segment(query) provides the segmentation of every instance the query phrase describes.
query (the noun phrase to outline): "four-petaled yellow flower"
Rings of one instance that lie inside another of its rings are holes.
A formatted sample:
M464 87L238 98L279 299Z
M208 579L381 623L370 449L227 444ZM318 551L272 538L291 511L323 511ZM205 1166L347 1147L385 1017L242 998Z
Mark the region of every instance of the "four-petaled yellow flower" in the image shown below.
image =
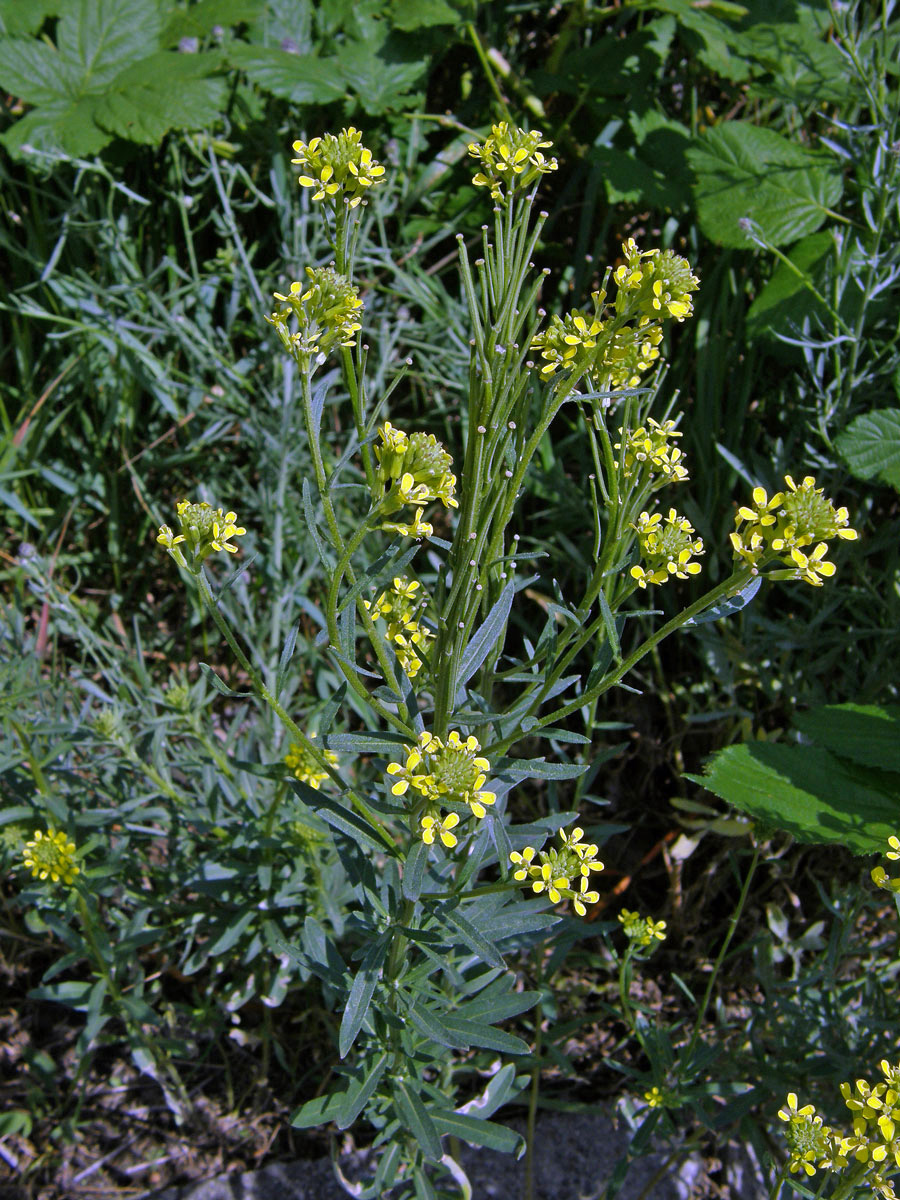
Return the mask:
M493 199L497 200L528 187L542 174L557 170L558 165L555 158L546 158L542 152L553 145L538 131L526 131L502 121L492 127L490 134L482 144L473 143L468 146L469 155L480 160L481 170L472 177L475 185L489 188Z
M672 577L685 579L700 572L701 567L699 563L692 561L693 556L704 553L702 540L694 535L694 529L686 518L679 516L674 508L669 511L664 523L661 514L641 513L638 523L632 527L637 531L640 554L644 564L631 567L630 574L642 589L649 583L662 584Z
M371 151L362 145L360 132L352 126L344 129L337 135L329 134L312 138L308 143L298 140L293 143L293 148L298 157L290 161L306 171L297 178L300 186L313 190L313 201L325 201L333 208L342 201L351 209L366 202L366 192L384 181L385 168L374 159Z
M180 565L193 570L199 570L200 565L211 553L223 551L234 554L239 548L228 540L243 535L247 532L236 524L236 514L230 511L225 513L221 508L215 509L207 502L192 503L183 499L176 505L181 531L177 536L168 525L161 526L156 539ZM185 557L182 545L191 552L190 564Z
M569 898L579 916L586 916L586 905L597 903L600 894L590 888L591 871L602 871L605 865L597 858L598 845L583 842L584 832L579 826L567 834L560 830L561 847L538 851L535 847L526 846L520 851L510 852L510 860L516 868L512 877L518 882L529 880L532 889L537 895L545 891L554 904ZM576 880L578 884L577 890L573 885Z
M395 577L390 588L385 590L374 602L364 601L365 605L375 620L383 620L387 623L386 636L393 647L399 662L409 679L415 678L424 663L423 657L435 637L434 633L421 622L420 615L428 602L416 598L421 583L402 577Z
M41 831L36 831L32 840L26 842L23 851L24 866L30 871L33 877L42 881L49 879L55 884L61 882L67 885L72 885L80 870L76 862L76 846L61 832L49 828L46 834Z
M316 760L309 748L296 743L292 743L284 759L286 765L297 779L305 783L315 790L319 790L321 783L329 777L328 773ZM321 750L321 756L330 766L337 766L338 758L334 752L327 750ZM311 740L316 739L317 735L315 730L308 735Z
M799 485L789 475L784 478L788 489L775 493L770 500L765 489L757 487L752 492L753 506L740 506L735 517L736 529L730 536L735 557L758 569L774 561L781 561L787 568L767 572L771 579L802 580L814 586L822 586L822 580L835 574L836 566L825 558L828 541L836 537L845 540L855 540L859 535L848 523L848 511L845 507L838 508L816 487L813 476L806 476Z

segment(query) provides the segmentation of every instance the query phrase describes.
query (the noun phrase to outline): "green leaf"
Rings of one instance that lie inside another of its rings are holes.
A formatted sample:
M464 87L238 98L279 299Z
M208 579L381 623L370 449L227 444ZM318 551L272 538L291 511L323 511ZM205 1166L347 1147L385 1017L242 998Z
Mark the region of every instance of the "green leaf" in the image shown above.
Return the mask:
M836 446L852 473L859 479L866 480L877 477L900 491L900 409L883 409L864 414L854 419L836 439Z
M321 59L314 55L296 55L275 47L265 47L235 42L229 48L229 57L232 64L245 73L250 81L263 90L294 103L312 103L323 105L340 98L346 94L346 85L342 71L336 59Z
M510 612L515 592L515 583L511 581L504 586L498 599L490 610L481 626L476 630L462 655L458 675L453 688L464 685L483 663L491 651L496 648Z
M50 45L33 38L11 38L0 41L0 87L14 96L30 104L38 105L71 98L78 75L76 68L62 62L58 53Z
M895 833L900 819L900 801L859 778L858 771L819 747L764 743L754 743L729 747L713 756L706 764L704 777L687 776L738 809L773 827L785 830L801 842L843 844L856 854L879 853L888 837Z
M707 236L724 246L745 248L752 243L738 222L749 217L759 226L766 239L776 245L792 242L819 229L842 194L842 177L839 165L831 158L786 139L774 131L742 121L733 121L708 129L686 154L696 177L694 190L700 224Z
M796 321L814 311L824 316L824 308L805 284L804 277L814 284L820 278L822 269L835 250L834 238L830 232L824 231L805 238L787 253L793 267L782 262L777 265L771 277L749 308L747 320L757 328L783 330L790 321Z
M207 679L220 694L234 698L245 698L252 697L254 693L250 692L240 692L234 691L225 684L210 665L201 661L199 665L202 672Z
M389 841L379 835L377 828L352 809L345 806L333 797L315 792L315 808L318 816L334 828L345 834L352 840L364 843L368 848L382 853L392 845ZM302 783L296 780L287 780L301 798L306 802L308 793L304 791Z
M162 25L161 6L153 0L69 0L63 7L57 29L57 48L64 63L75 65L78 69L78 94L100 93L128 65L155 52L158 48Z
M294 1128L310 1128L337 1120L346 1101L346 1096L344 1092L318 1097L301 1105L291 1116L290 1123Z
M413 62L391 62L377 53L377 48L370 42L354 41L342 46L337 56L340 73L348 88L357 95L360 105L367 114L376 116L392 109L403 108L410 91L426 70L427 62L424 58Z
M217 25L226 28L251 22L259 18L266 10L266 0L201 0L188 9L171 13L161 37L161 46L168 48L176 47L183 37L194 37L202 40L209 36Z
M435 916L445 928L449 927L469 948L485 962L495 967L504 968L505 964L497 948L480 933L471 922L456 909L444 905L435 910Z
M28 147L47 152L64 153L74 158L88 157L100 151L110 141L110 136L93 122L95 100L92 96L76 101L62 100L49 104L45 104L26 115L0 135L0 141L11 155L22 156Z
M388 948L389 941L383 934L368 948L353 982L342 1018L339 1036L339 1056L345 1058L352 1046L364 1022Z
M482 1022L468 1020L449 1012L444 1019L445 1028L448 1036L459 1038L464 1045L481 1047L496 1050L503 1053L518 1054L530 1054L530 1048L526 1042L516 1036Z
M388 1063L389 1055L385 1051L359 1081L353 1081L344 1096L344 1103L337 1118L338 1128L343 1130L351 1126L364 1109L370 1098L374 1093Z
M36 33L48 17L57 15L63 0L4 0L0 0L0 35L13 36Z
M427 866L429 847L423 842L418 839L407 857L404 865L402 883L402 890L405 898L413 901L417 900L421 892L425 871Z
M469 1043L463 1035L452 1033L447 1027L444 1019L445 1014L439 1016L430 1009L420 998L415 1005L408 1010L408 1016L413 1025L427 1038L439 1045L452 1049L468 1049Z
M507 1154L515 1154L520 1158L525 1148L525 1141L521 1134L488 1120L483 1120L456 1112L441 1110L433 1110L432 1117L434 1124L439 1133L454 1136L472 1145L482 1146Z
M443 0L394 0L391 16L393 28L403 31L414 31L418 29L439 25L458 25L461 20L460 13Z
M227 81L223 78L212 78L208 75L221 67L221 55L183 55L163 50L128 67L112 81L104 95L98 99L94 120L111 133L138 143L156 145L172 129L182 130L207 128L216 123L225 105L227 94Z
M879 770L900 772L900 706L867 706L846 704L815 708L796 718L795 723L802 732L826 749L839 756Z
M439 1136L430 1116L416 1090L410 1087L406 1080L397 1079L393 1080L393 1097L398 1114L405 1125L413 1134L426 1156L433 1161L440 1161L443 1153Z

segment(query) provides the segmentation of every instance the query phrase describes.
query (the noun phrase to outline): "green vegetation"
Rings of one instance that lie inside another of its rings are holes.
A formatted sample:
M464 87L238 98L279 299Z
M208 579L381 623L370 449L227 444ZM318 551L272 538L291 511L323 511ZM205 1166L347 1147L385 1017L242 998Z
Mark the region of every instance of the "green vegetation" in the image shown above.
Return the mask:
M459 1142L531 1156L508 1117L611 1100L632 1137L604 1197L613 1200L633 1159L662 1145L671 1167L699 1152L714 1184L735 1145L750 1146L769 1197L891 1197L900 1166L897 727L900 636L900 329L895 298L900 270L900 32L890 3L644 0L614 7L430 0L0 0L0 245L0 495L6 511L0 566L2 968L8 985L2 1159L24 1196L71 1198L282 1155L319 1155L348 1135L376 1151L363 1196L465 1196ZM188 1130L198 1153L191 1165L172 1150Z

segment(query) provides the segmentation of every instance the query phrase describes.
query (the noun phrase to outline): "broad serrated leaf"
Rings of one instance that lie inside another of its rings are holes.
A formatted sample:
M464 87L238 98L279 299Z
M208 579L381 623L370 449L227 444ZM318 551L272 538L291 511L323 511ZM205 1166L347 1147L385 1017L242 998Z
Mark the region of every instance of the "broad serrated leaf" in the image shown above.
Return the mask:
M700 224L707 236L723 246L745 248L753 243L739 223L747 217L759 226L764 237L775 245L790 243L819 229L842 194L842 174L839 165L829 156L811 150L772 131L743 121L731 121L708 129L686 153L696 177L694 190Z
M0 143L14 156L27 154L30 146L40 151L62 153L74 158L84 158L99 152L110 140L111 135L99 127L93 119L96 97L84 97L76 101L60 100L40 107L28 113L0 135Z
M111 81L96 104L95 121L111 133L135 142L155 145L171 130L202 129L214 124L225 106L228 82L223 78L213 78L211 74L221 68L222 58L218 55L183 55L163 50L128 67Z
M416 62L391 62L380 56L373 44L354 41L342 46L337 56L338 69L349 90L355 93L365 112L371 115L380 115L393 108L404 108L403 101L425 72L427 61L424 57Z
M839 756L884 771L900 772L900 706L866 706L847 704L814 708L794 719L799 730L824 748Z
M393 27L399 30L411 32L423 28L439 25L458 25L461 20L459 12L443 0L394 0L391 17Z
M266 47L235 42L229 47L229 57L232 64L247 75L248 79L263 90L283 99L296 103L328 104L346 94L346 85L339 65L335 59L321 59L314 55L296 55L275 47Z
M465 1115L455 1111L434 1110L431 1115L436 1128L440 1134L448 1134L474 1145L481 1146L507 1154L515 1154L519 1158L525 1149L525 1141L521 1134L488 1120Z
M155 0L69 0L62 9L57 28L57 48L63 62L78 67L78 94L94 94L104 91L106 87L125 67L153 53L158 49L162 26L161 7Z
M393 1092L396 1109L403 1123L412 1134L426 1156L433 1161L440 1161L442 1154L440 1139L428 1111L416 1091L406 1080L397 1079L393 1080Z
M900 814L900 800L861 780L852 767L819 747L773 743L753 743L729 747L713 756L706 764L704 776L686 776L740 810L774 828L783 829L802 842L844 845L857 855L882 851L887 838L896 832Z
M785 329L792 320L798 323L805 315L815 312L824 316L825 310L804 281L808 280L813 287L820 286L822 269L835 250L835 241L832 232L822 231L803 239L787 253L790 263L779 262L768 281L752 303L747 315L748 323L756 329L771 329L777 332Z
M63 62L54 48L35 38L10 38L0 40L0 88L27 103L37 105L52 103L61 99L71 100L78 73L76 68Z
M36 33L48 17L57 15L61 6L61 0L0 0L0 34L11 37Z
M858 478L865 480L877 477L900 491L900 409L883 409L864 414L854 419L836 439L835 444L853 474Z
M166 48L175 47L185 37L204 39L218 26L225 28L254 21L260 17L267 7L266 0L200 0L187 9L169 14L168 21L161 36L161 45Z
M342 1059L348 1054L363 1025L379 976L388 948L388 940L382 935L369 946L362 961L360 968L353 980L342 1018L339 1036L339 1054Z

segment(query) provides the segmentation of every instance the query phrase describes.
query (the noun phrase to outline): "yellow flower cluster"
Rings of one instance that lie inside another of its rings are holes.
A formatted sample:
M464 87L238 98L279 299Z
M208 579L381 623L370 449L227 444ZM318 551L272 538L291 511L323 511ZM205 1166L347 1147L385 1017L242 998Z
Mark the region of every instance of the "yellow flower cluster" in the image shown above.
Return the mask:
M402 577L395 577L390 588L385 590L374 602L363 601L374 619L381 619L387 622L386 636L393 646L399 661L409 679L415 678L424 662L420 654L426 652L435 635L421 621L418 615L425 606L425 601L418 601L417 594L421 586L419 582Z
M486 807L495 804L495 794L484 787L490 762L480 755L481 747L474 735L463 741L458 731L450 731L445 741L427 732L421 733L415 746L407 747L405 763L391 762L386 772L397 779L390 789L394 796L403 796L411 789L420 796L416 806L421 805L420 823L422 839L428 845L433 844L437 835L448 848L456 845L457 837L453 831L459 823L459 813L452 811L444 816L440 810L450 804L466 805L475 818L482 819L486 814Z
M850 1112L853 1132L849 1135L824 1124L811 1104L799 1108L796 1093L789 1093L785 1107L778 1114L788 1127L785 1133L790 1153L789 1168L812 1176L817 1168L837 1172L855 1164L863 1164L863 1175L855 1180L860 1186L867 1185L886 1200L898 1200L889 1178L900 1170L900 1067L882 1059L880 1066L882 1078L872 1086L864 1079L841 1083L840 1091Z
M430 537L434 528L422 519L422 508L438 500L447 508L459 507L455 494L456 477L452 472L452 458L433 434L415 432L409 435L386 422L379 431L381 445L375 445L375 455L378 462L378 479L386 494L382 499L383 510L387 516L408 504L415 509L412 523L384 523L382 529L417 538Z
M872 881L878 887L896 894L900 894L900 877L890 877L883 866L879 865L872 869L871 874ZM894 861L900 860L900 838L892 834L888 839L888 850L884 852L884 857L889 860Z
M824 558L827 551L827 541L836 537L846 540L855 540L859 533L848 526L848 512L846 508L835 509L833 503L823 495L823 489L816 488L814 477L806 476L798 486L791 476L786 476L787 491L776 493L770 500L762 487L754 488L752 495L753 505L740 507L735 517L736 531L730 535L735 557L759 568L773 560L781 561L788 569L769 572L769 577L775 579L802 580L814 586L822 586L822 578L834 575L836 567Z
M540 352L544 362L541 368L541 375L548 378L559 369L580 373L589 368L597 385L612 390L639 386L643 372L649 369L659 358L658 346L662 339L662 330L656 325L637 330L628 326L614 330L609 329L610 323L601 319L603 293L593 292L594 315L576 309L563 316L552 315L548 327L532 339L531 348Z
M642 917L636 912L624 909L618 914L618 919L626 936L633 947L643 950L650 948L656 942L665 940L666 921L654 921L650 918Z
M366 203L366 192L372 187L384 182L385 168L374 159L371 151L362 145L360 132L352 126L342 130L338 136L328 133L320 137L314 137L308 143L298 140L293 143L293 149L298 156L291 162L304 169L305 173L299 176L298 181L302 187L314 189L312 200L326 202L334 208L341 199L350 209Z
M553 142L543 140L543 134L537 131L526 131L503 121L492 126L491 133L482 144L473 143L468 146L469 155L480 160L481 170L472 177L475 185L489 188L493 199L498 200L517 191L526 189L542 174L557 170L558 164L555 158L546 158L542 151L551 147Z
M324 357L339 346L352 346L361 327L358 317L363 307L356 287L332 267L316 268L306 267L309 285L294 281L287 295L274 293L275 298L287 306L265 317L274 327L286 351L305 368L314 355ZM292 316L296 318L297 330L292 332L288 324Z
M642 484L653 483L654 489L670 482L680 482L688 479L688 472L684 465L683 454L677 446L669 444L671 440L684 435L676 429L674 420L666 420L661 424L650 417L645 424L628 433L624 429L620 431L621 441L615 444L615 449L621 451L621 467L624 478L628 479L638 476Z
M284 762L296 778L314 789L319 790L321 783L329 777L328 775L315 760L309 749L297 743L292 743L284 758ZM323 749L322 756L331 766L336 766L338 762L337 754ZM316 732L312 732L308 735L312 741L317 737Z
M643 320L656 320L667 317L681 322L693 314L691 294L699 288L699 280L693 273L688 261L674 252L655 249L640 251L634 239L629 237L622 245L625 262L614 271L613 277L619 289L616 301L616 312L639 313Z
M167 524L160 527L156 541L163 546L181 566L188 566L181 545L190 550L192 558L191 565L195 569L213 552L225 551L232 554L237 553L238 547L230 542L231 538L244 535L247 530L236 525L237 515L231 511L225 512L220 508L215 509L206 502L193 503L183 499L176 505L181 531L177 536Z
M700 572L701 567L699 563L691 561L693 556L704 553L702 539L694 536L695 531L688 520L671 508L664 522L661 514L641 513L637 524L631 526L637 531L639 547L643 565L634 564L629 573L643 590L649 583L660 584L672 577L685 579Z
M586 905L596 903L600 895L589 887L591 871L602 871L605 865L597 858L598 845L583 842L584 830L577 826L568 834L560 831L561 847L538 851L533 846L525 846L522 851L511 851L510 860L516 867L512 877L519 882L529 880L533 891L538 894L546 892L553 904L569 898L579 916L586 915ZM572 886L575 881L579 882L577 890Z
M76 845L68 839L64 833L49 829L45 835L42 831L36 831L32 840L27 841L23 849L24 866L31 871L33 877L42 881L49 879L55 884L61 881L70 886L80 871L76 861Z

